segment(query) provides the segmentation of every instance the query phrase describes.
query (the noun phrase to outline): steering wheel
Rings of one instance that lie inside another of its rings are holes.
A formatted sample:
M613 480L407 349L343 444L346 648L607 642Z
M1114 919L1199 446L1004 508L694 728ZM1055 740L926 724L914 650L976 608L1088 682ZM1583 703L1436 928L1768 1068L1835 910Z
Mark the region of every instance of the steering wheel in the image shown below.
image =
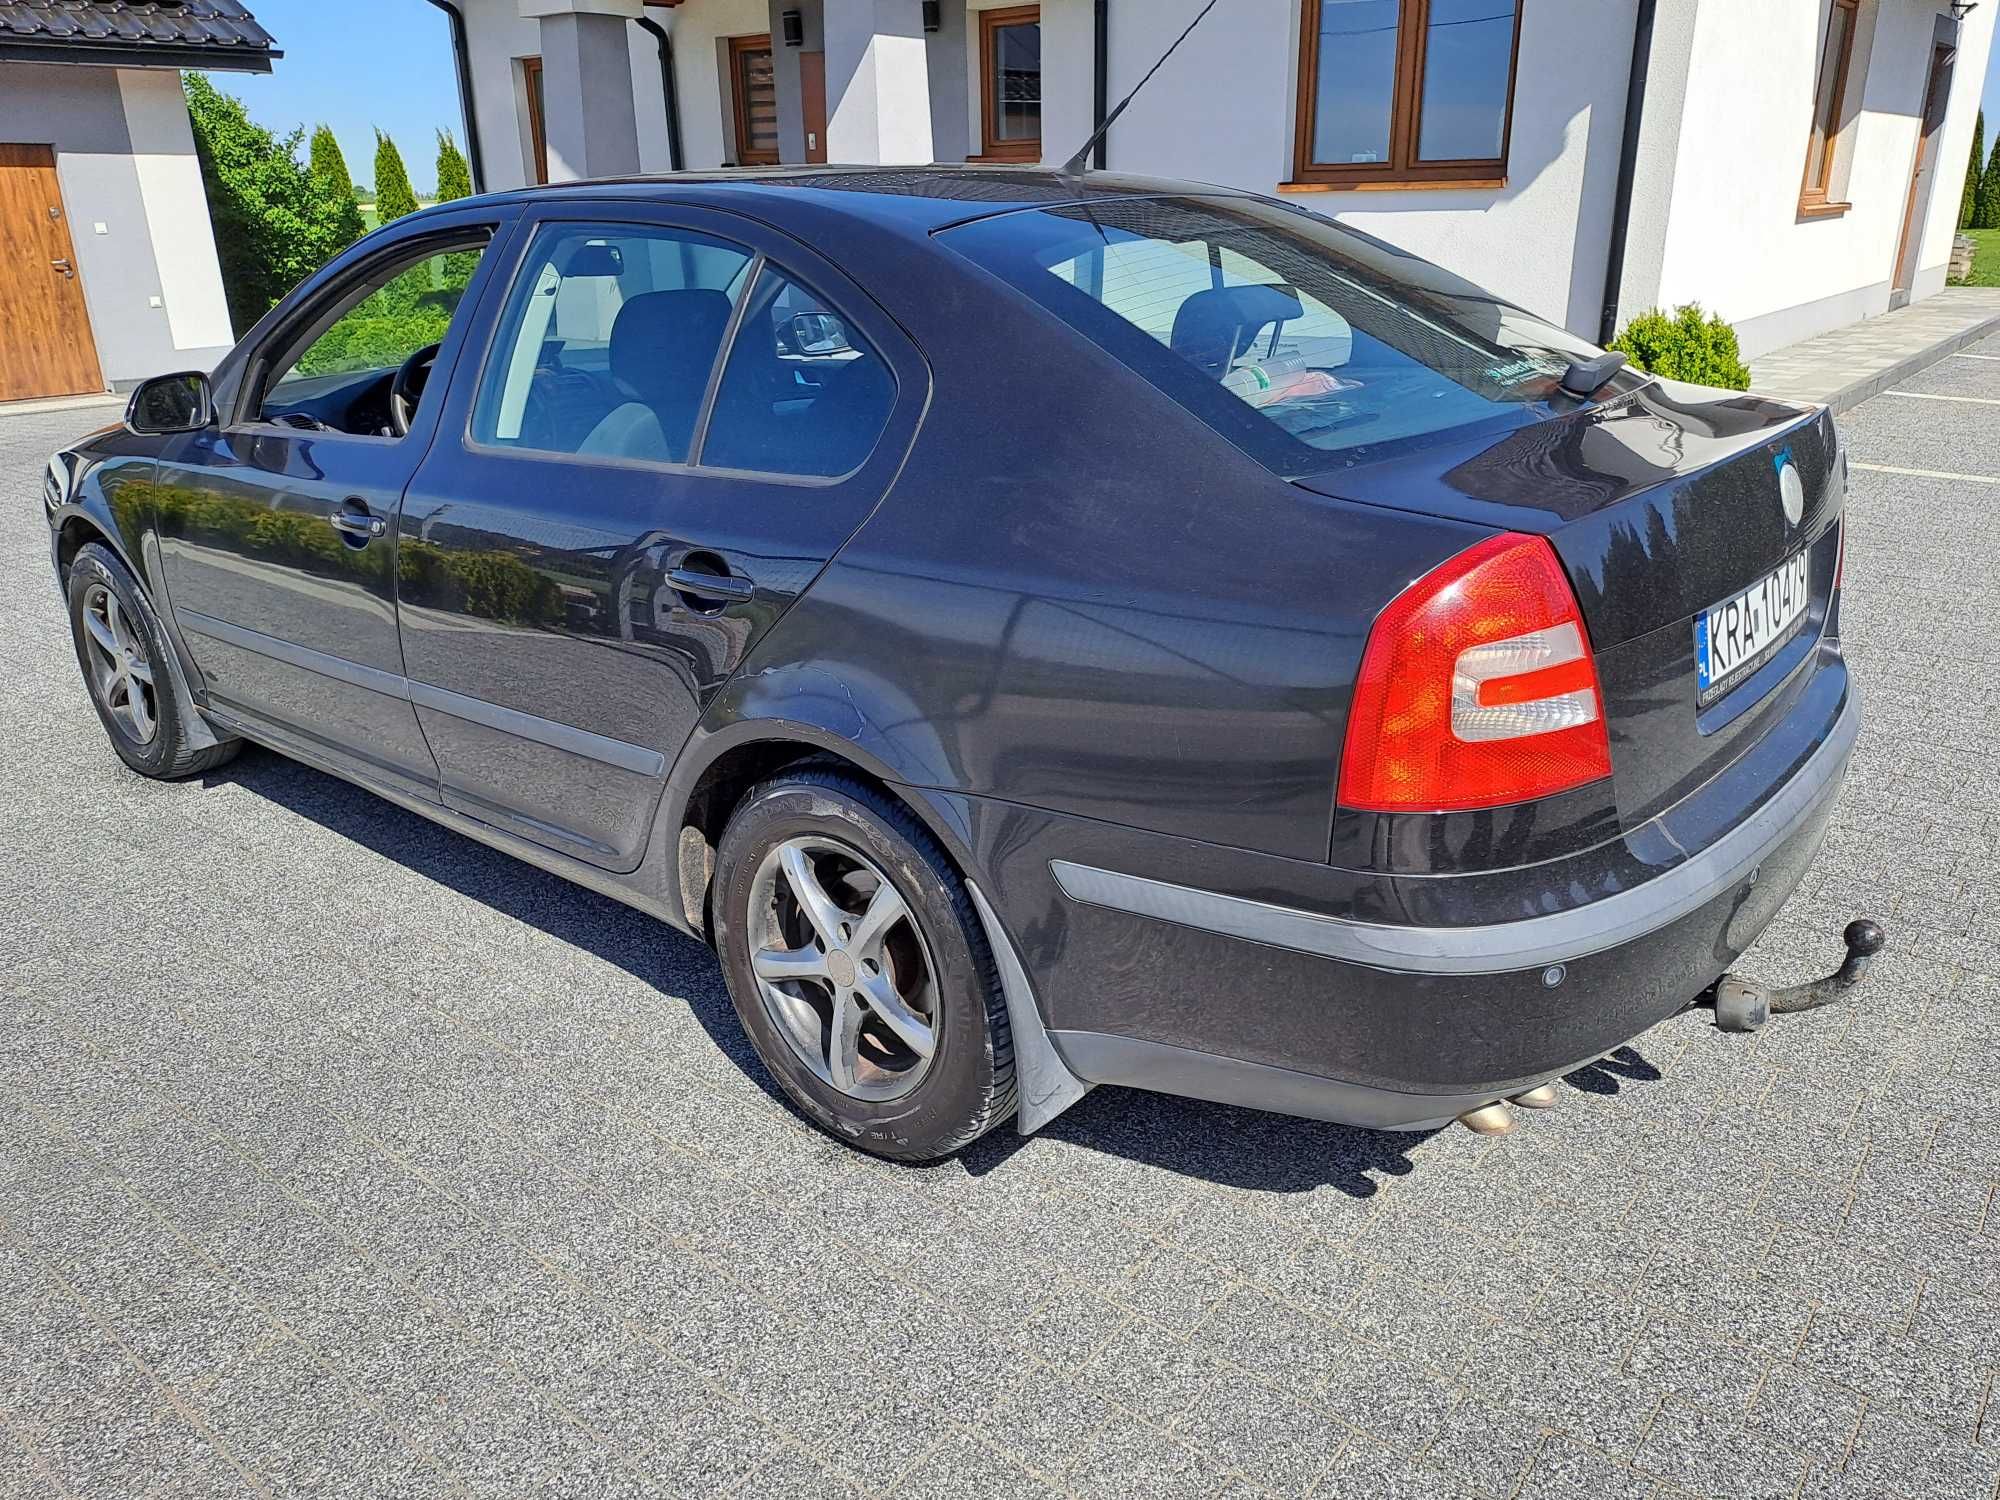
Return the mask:
M432 343L414 351L397 370L392 380L389 397L391 427L396 437L407 435L426 386L430 370L441 347L440 343Z

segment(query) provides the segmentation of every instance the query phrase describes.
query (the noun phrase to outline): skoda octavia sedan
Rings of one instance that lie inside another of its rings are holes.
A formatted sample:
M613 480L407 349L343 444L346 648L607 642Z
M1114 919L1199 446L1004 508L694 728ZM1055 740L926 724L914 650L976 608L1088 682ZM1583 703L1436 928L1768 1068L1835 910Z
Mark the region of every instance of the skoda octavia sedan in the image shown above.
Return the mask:
M859 1148L903 1160L946 1155L1011 1116L1035 1130L1096 1083L1126 1085L1381 1128L1427 1127L1529 1090L1619 1046L1707 988L1766 925L1816 852L1859 725L1838 631L1844 460L1825 411L1662 385L1423 261L1277 202L1173 181L958 167L584 183L469 200L410 216L365 239L275 307L215 370L142 386L125 420L52 460L44 503L82 676L115 751L141 775L185 777L256 741L711 942L749 1039L800 1111Z

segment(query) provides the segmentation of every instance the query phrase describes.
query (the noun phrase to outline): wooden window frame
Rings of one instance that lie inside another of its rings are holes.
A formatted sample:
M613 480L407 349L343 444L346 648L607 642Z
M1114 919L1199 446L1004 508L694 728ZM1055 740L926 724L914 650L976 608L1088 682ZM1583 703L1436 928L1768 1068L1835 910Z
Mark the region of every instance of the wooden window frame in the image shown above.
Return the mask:
M547 184L549 180L544 94L543 62L541 56L527 56L520 60L526 102L535 180L535 184Z
M1391 117L1389 160L1378 163L1315 163L1312 158L1317 109L1321 0L1302 0L1293 176L1283 187L1298 190L1384 190L1438 188L1498 188L1506 185L1517 85L1522 18L1528 0L1516 0L1500 154L1497 158L1429 162L1418 159L1431 0L1401 0Z
M994 33L1003 27L1026 24L1041 25L1040 6L1036 4L978 10L981 111L981 151L977 160L1004 162L1040 162L1042 155L1042 138L1001 140L998 134L998 108L1001 101L996 98Z
M1828 33L1841 11L1847 13L1841 55L1834 61L1830 81L1827 66L1827 33L1822 34L1812 105L1812 116L1798 208L1800 218L1836 217L1848 211L1852 204L1834 199L1830 195L1840 144L1846 130L1841 115L1851 78L1854 49L1860 22L1860 0L1832 0L1827 17ZM1830 127L1822 124L1831 108ZM1819 182L1813 185L1817 165Z
M748 92L745 86L744 59L746 55L761 52L769 55L773 69L773 101L776 97L775 56L771 36L767 33L759 35L728 37L728 51L737 165L745 166L776 166L780 159L780 149L756 150L748 144L752 138Z

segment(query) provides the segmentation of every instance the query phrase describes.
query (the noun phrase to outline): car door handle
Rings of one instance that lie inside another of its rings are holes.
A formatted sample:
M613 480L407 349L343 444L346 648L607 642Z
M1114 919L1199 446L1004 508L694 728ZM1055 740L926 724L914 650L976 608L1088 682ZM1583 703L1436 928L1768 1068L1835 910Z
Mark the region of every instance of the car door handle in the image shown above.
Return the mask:
M681 567L670 570L666 579L675 591L699 598L738 602L748 601L754 597L755 586L751 579L737 575L715 574Z
M364 503L357 500L348 500L329 515L329 522L333 528L348 536L367 541L386 535L387 525L386 519L372 514Z

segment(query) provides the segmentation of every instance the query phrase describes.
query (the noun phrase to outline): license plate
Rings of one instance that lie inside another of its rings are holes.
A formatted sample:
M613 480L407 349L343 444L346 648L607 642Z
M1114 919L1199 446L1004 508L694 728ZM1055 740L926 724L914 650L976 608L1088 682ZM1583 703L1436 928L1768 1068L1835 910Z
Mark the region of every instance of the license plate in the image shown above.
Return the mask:
M1801 552L1737 596L1710 607L1694 620L1698 680L1698 705L1705 706L1731 688L1793 634L1805 615L1809 602L1809 554Z

